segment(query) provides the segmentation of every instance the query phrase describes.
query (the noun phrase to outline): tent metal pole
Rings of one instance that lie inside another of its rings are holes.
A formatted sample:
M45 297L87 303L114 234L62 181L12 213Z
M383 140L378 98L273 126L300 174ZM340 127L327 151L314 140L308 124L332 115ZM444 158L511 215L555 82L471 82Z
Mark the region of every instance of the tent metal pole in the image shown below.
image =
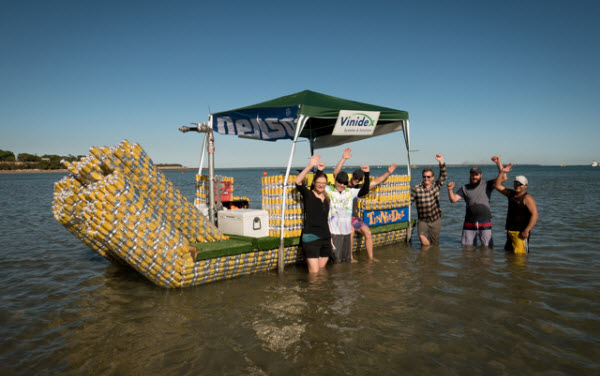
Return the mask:
M411 169L410 146L410 132L409 121L407 118L405 125L403 133L404 133L406 147L407 149L407 174L409 178L409 190L411 189L410 185L411 177ZM411 205L410 198L410 194L409 192L408 213L408 222L406 238L406 242L409 243L411 239L412 233Z
M209 220L213 225L216 224L215 201L215 182L214 159L215 147L214 140L214 136L211 128L207 133L208 141L208 158L209 180Z
M202 147L201 152L201 157L198 171L198 175L202 175L202 171L204 162L204 159L206 151L208 138L208 133L205 133Z
M282 192L282 198L280 234L280 244L278 254L278 273L281 274L283 273L285 264L284 259L284 223L287 195L287 186L292 162L295 151L296 144L299 136L308 118L303 115L300 115L296 123L296 128L291 150L286 169Z

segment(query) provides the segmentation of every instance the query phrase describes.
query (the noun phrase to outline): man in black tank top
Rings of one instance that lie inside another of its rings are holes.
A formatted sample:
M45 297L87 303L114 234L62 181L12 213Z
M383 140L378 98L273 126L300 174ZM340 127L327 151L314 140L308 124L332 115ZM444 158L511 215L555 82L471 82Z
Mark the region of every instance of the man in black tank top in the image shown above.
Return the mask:
M508 208L506 224L507 236L507 241L504 249L516 253L525 253L529 252L529 243L530 233L538 218L537 206L535 201L531 195L527 193L528 181L526 177L521 175L514 178L514 189L505 188L501 183L506 180L506 173L512 171L512 164L503 166L499 157L495 156L491 159L497 164L499 172L495 182L495 188L501 193L508 197L509 204Z

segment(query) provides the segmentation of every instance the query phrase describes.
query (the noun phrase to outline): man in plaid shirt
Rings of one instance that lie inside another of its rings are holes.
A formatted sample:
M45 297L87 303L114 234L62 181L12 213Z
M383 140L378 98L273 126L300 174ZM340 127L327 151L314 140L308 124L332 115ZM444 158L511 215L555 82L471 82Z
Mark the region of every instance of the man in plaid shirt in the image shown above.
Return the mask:
M423 182L413 187L411 191L411 202L416 202L418 218L417 230L422 246L426 246L439 243L439 236L441 229L441 209L439 199L439 192L446 180L447 172L442 154L436 154L435 158L439 163L440 171L440 175L437 181L433 182L434 174L433 170L429 168L425 168L422 173Z

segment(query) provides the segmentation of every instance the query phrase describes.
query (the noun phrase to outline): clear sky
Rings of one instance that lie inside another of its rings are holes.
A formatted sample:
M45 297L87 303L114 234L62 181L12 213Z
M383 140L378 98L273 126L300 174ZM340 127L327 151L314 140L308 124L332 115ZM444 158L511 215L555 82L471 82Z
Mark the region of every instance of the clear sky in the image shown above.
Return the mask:
M434 155L441 152L448 163L488 163L494 153L513 163L564 164L587 164L600 159L600 1L312 1L1 1L0 8L0 149L17 153L74 155L87 154L90 146L115 145L124 138L141 144L155 163L177 163L197 167L202 134L180 133L177 128L190 122L206 122L209 113L238 108L307 89L330 95L408 111L411 122L412 161L416 164L435 164ZM289 155L290 141L271 143L244 140L216 134L216 167L285 166ZM371 164L406 163L405 149L400 134L350 144L354 157L348 164ZM339 160L342 148L319 150L330 167ZM305 165L309 155L307 143L302 143L295 154L294 165Z

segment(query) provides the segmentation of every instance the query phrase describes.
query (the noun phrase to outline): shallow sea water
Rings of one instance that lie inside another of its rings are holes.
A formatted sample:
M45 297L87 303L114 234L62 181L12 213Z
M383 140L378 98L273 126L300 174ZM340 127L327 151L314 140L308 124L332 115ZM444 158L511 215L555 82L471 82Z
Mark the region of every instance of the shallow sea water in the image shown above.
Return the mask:
M441 245L423 252L417 244L400 244L374 249L378 262L368 262L364 253L356 255L360 262L332 267L324 274L310 279L303 265L286 267L284 275L269 272L183 289L166 290L155 286L129 268L110 264L80 242L51 217L52 184L65 174L0 174L0 321L2 374L188 374L315 375L326 374L547 375L600 374L600 170L589 167L517 167L514 172L529 177L531 193L537 202L541 217L532 234L531 254L524 258L502 252L506 199L496 192L492 197L495 249L466 250L459 243L465 203L449 204L444 189L442 208L444 213ZM219 170L220 174L235 177L235 194L249 196L253 208L260 208L260 180L263 170ZM193 171L165 173L188 198L193 197L194 183ZM461 185L467 182L468 168L449 168L449 180ZM496 176L492 166L483 167L485 179ZM415 183L421 170L413 170Z

